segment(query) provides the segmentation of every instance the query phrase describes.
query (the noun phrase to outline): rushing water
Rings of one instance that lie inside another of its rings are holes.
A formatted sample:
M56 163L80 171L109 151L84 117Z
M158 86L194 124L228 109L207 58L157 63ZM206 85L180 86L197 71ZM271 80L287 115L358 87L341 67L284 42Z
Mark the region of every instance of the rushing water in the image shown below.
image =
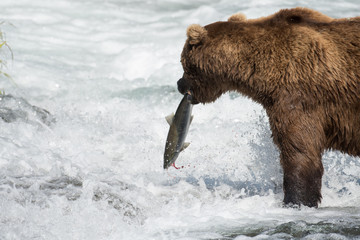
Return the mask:
M181 76L180 54L185 40L185 28L192 23L206 24L225 19L239 10L251 18L268 15L284 8L299 6L311 7L333 17L351 17L359 14L360 6L357 0L327 1L250 0L246 1L161 0L64 0L54 1L0 0L2 22L0 26L13 53L3 47L0 57L7 59L7 67L0 70L11 75L12 80L2 76L0 89L9 95L0 98L0 239L249 239L348 239L360 237L360 160L335 152L327 152L324 156L323 201L318 209L303 208L299 210L282 208L282 173L279 163L279 154L272 142L267 118L262 107L235 93L226 94L213 104L197 105L193 108L194 119L187 139L192 143L178 158L177 165L184 168L163 170L163 153L168 127L164 117L175 110L182 96L176 91L176 82Z

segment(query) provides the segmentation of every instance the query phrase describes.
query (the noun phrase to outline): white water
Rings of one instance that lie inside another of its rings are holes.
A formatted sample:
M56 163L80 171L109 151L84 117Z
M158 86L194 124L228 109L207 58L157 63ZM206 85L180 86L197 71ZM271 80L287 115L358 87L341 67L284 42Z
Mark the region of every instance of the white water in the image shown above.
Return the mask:
M0 105L18 111L17 120L10 123L0 120L0 239L246 239L253 236L257 239L288 239L306 237L310 239L340 239L355 238L360 232L360 160L335 152L326 153L324 157L323 200L319 209L304 208L300 210L282 208L282 174L276 149L272 143L267 118L260 106L234 93L225 95L213 104L194 106L194 119L187 138L192 144L178 157L177 166L185 166L181 170L171 169L167 171L162 170L164 148L168 127L164 117L175 110L182 96L176 91L176 82L182 75L180 56L185 39L186 26L193 23L205 24L225 19L239 10L251 18L261 17L275 12L282 8L301 6L311 7L333 17L351 17L359 14L360 4L356 1L294 1L262 0L236 1L172 0L164 1L68 0L50 1L2 0L0 18L6 22L0 26L14 55L13 61L8 50L1 53L8 59L6 71L15 81L2 77L0 88L18 99ZM47 109L57 121L47 126L30 106L25 105L21 98L36 106Z

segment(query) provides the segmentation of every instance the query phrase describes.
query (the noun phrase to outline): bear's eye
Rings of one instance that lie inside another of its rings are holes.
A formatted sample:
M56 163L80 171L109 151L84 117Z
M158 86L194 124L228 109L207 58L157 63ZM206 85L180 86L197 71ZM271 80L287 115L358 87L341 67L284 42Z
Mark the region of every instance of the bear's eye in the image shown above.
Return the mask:
M298 16L295 15L288 17L287 21L290 23L300 23L302 20L301 16Z

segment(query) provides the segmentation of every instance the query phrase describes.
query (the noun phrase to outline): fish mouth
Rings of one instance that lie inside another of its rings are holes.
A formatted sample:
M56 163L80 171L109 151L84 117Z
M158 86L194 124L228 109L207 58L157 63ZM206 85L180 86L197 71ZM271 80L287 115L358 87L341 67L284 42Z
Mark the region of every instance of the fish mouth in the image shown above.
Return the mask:
M187 90L185 94L183 95L187 96L187 101L191 103L193 105L198 104L199 102L194 96L192 90Z

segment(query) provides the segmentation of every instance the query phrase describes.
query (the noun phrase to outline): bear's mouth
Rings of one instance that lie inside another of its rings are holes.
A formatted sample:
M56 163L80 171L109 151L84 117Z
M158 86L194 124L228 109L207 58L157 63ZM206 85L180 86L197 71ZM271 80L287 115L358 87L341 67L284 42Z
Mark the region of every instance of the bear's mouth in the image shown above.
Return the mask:
M182 94L185 95L186 93L192 96L192 100L191 103L194 104L198 104L199 102L194 95L192 90L190 86L191 85L187 83L189 82L183 77L184 78L180 78L177 83L178 87L178 91Z

